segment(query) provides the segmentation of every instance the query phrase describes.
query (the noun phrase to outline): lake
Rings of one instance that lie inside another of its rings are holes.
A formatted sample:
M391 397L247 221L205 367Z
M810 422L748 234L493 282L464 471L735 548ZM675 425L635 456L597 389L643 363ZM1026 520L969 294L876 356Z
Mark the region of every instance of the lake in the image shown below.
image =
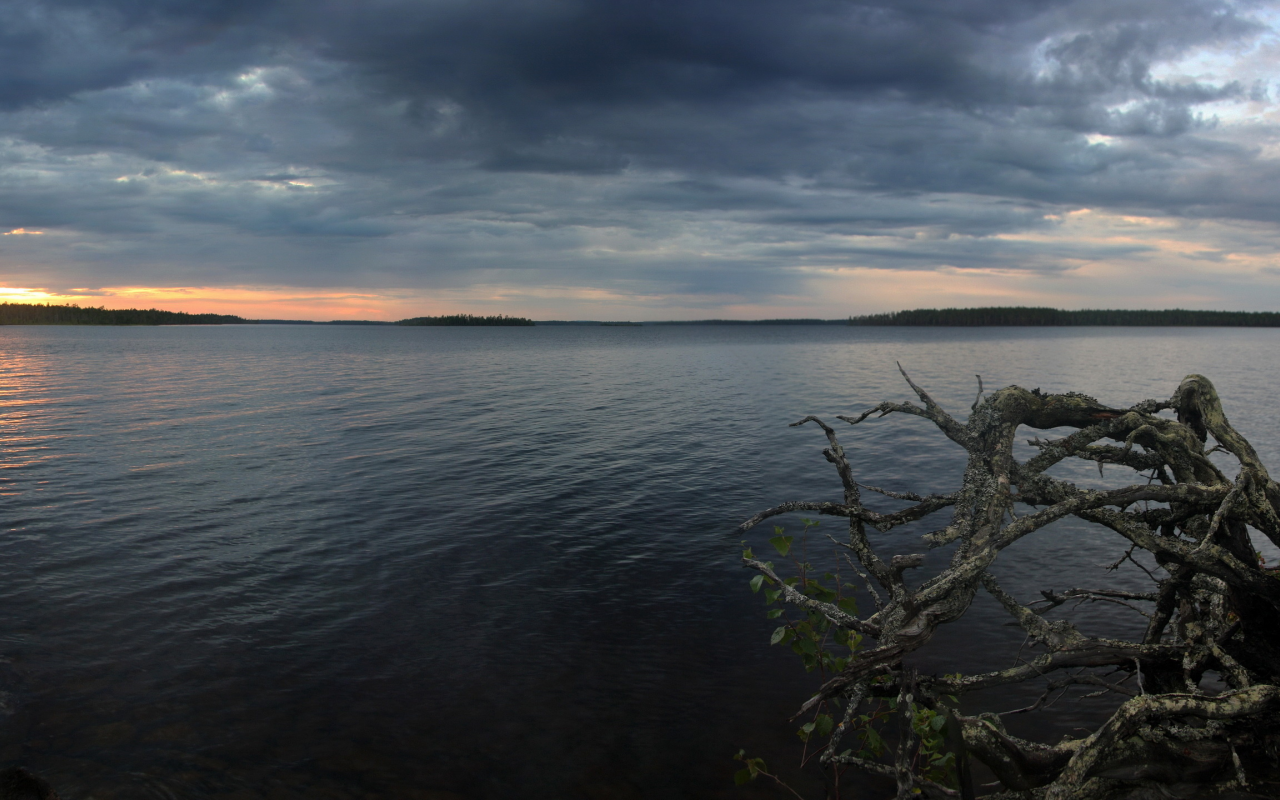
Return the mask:
M1280 464L1280 417L1275 410L1277 329L1027 328L884 328L678 325L632 327L437 328L290 326L124 328L0 326L0 477L5 529L0 552L0 765L21 763L53 780L65 800L121 798L759 798L777 796L763 785L733 786L734 754L743 747L804 789L792 714L818 683L791 653L767 645L774 624L739 563L739 522L785 499L839 499L839 479L822 457L822 431L787 424L813 413L836 425L860 480L888 488L928 492L958 486L963 454L921 419L893 416L850 427L833 419L887 400L913 399L894 362L959 416L974 402L978 384L1086 392L1113 406L1169 395L1188 372L1214 380L1231 420L1275 470ZM1026 599L1042 588L1144 584L1138 570L1103 571L1125 549L1114 536L1063 521L1004 553L994 569L1005 588ZM963 623L944 630L916 660L924 672L1008 667L1023 640L983 595ZM1014 729L1040 733L1094 723L1110 706L1067 699L1050 714L1014 718ZM1092 606L1080 609L1086 633L1131 632L1139 620ZM883 554L919 552L928 523L874 538ZM1038 695L1009 691L970 702L1005 711ZM1083 484L1122 481L1089 465L1066 473ZM825 518L816 533L840 534L839 519ZM948 553L934 552L922 573L938 568ZM767 524L747 537L760 552ZM818 561L832 548L815 537Z

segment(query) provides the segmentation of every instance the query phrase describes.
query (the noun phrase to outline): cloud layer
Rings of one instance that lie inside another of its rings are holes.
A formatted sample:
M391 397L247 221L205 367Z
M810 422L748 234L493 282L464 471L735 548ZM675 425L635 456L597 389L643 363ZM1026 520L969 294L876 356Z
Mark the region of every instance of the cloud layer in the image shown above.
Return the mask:
M0 281L9 286L96 297L178 288L244 308L245 297L363 297L349 312L391 317L403 310L501 310L544 317L832 316L937 303L1034 302L1072 307L1189 305L1225 308L1275 308L1280 301L1280 130L1276 116L1279 14L1273 5L1182 0L1139 2L960 0L872 3L802 0L319 2L0 2L0 229L44 232L0 238Z

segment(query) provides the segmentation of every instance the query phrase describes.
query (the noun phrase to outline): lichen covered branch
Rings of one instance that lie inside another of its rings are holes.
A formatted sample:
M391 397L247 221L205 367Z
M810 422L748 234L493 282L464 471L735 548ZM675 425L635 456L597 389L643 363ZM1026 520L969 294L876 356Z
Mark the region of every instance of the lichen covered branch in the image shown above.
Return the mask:
M901 370L920 404L883 402L856 416L837 417L854 426L893 412L919 417L967 454L960 490L944 495L885 490L863 482L832 427L810 415L794 425L819 425L828 440L823 456L836 468L843 490L842 502L786 502L757 514L740 527L744 533L765 519L801 509L848 520L843 545L881 589L874 613L860 615L796 589L767 563L748 557L744 564L766 576L779 601L818 614L832 625L868 638L801 708L802 713L850 702L821 760L831 768L849 765L895 779L901 795L972 796L966 758L982 763L999 779L994 790L1050 800L1126 797L1144 787L1262 796L1280 789L1274 766L1280 726L1280 580L1260 565L1249 539L1250 528L1280 544L1280 492L1251 444L1229 424L1215 389L1204 376L1189 375L1168 400L1148 400L1127 408L1109 407L1082 393L1048 394L1015 386L981 393L963 424ZM1150 590L1045 587L1034 601L1020 601L1000 586L1000 554L1009 547L1025 546L1028 535L1068 517L1111 531L1131 548L1125 555L1156 581ZM942 625L954 623L967 612L980 588L996 599L1041 651L1004 670L980 674L916 675L910 662ZM1026 682L1043 684L1044 695L1024 712L1048 713L1057 694L1080 686L1117 704L1107 722L1084 738L1048 744L1011 737L995 715L962 716L947 697ZM932 751L928 731L903 722L892 753L834 751L857 728L856 710L867 701L907 703L953 730L950 758ZM906 574L925 563L922 555L878 553L867 527L883 532L945 512L950 519L924 539L927 546L955 545L945 569L914 583ZM1132 641L1085 636L1070 619L1049 617L1088 602L1120 605L1148 618L1144 634ZM1132 472L1131 486L1086 490L1045 472L1069 459ZM1020 462L1013 451L1021 428L1075 430L1053 440L1031 439L1038 453ZM862 505L861 488L909 506L894 512L874 511ZM1236 466L1225 471L1210 459L1212 450L1230 455ZM1135 550L1147 553L1146 566L1133 557Z

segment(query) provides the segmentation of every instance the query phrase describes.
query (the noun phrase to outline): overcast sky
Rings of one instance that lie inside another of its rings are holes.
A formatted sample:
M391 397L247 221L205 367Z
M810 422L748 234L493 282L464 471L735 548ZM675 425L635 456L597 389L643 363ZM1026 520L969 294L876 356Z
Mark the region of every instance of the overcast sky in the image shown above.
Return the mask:
M0 295L123 307L143 305L268 317L389 319L443 312L508 313L539 318L658 319L824 317L939 305L1033 304L1066 307L1280 309L1280 11L1275 4L1176 0L910 0L877 4L831 0L306 0L157 0L34 2L0 0L0 233Z

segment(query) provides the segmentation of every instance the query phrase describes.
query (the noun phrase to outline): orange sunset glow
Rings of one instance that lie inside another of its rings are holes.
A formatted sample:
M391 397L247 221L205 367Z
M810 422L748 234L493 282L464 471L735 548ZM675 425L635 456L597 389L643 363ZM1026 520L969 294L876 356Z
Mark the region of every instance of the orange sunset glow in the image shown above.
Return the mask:
M232 314L250 319L291 319L314 320L344 319L393 320L432 313L451 313L452 306L433 303L409 296L353 291L308 291L290 287L113 287L99 289L69 289L61 291L15 287L0 287L0 302L23 303L73 304L112 309L151 308L192 313Z

